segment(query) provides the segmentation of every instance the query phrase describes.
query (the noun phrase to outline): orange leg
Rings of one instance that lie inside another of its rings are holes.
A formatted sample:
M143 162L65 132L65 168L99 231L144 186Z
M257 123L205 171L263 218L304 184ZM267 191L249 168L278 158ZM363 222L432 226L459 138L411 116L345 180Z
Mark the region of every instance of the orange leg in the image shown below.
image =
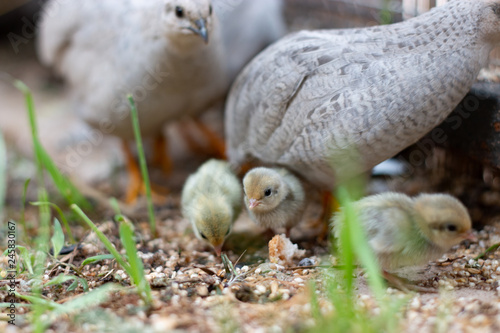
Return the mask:
M322 196L322 213L318 221L321 225L321 231L319 237L321 239L327 239L329 234L331 217L334 212L338 211L339 205L337 201L330 191L323 191Z
M129 177L129 182L127 190L125 197L125 203L130 204L128 205L135 203L137 199L140 195L145 193L145 186L139 167L131 150L128 143L125 141L122 142L124 152L125 154L127 169ZM151 184L151 188L153 199L156 203L161 204L165 202L165 197L168 193L168 190L159 186L155 184ZM167 154L163 153L166 157L160 158L163 160L170 161Z
M191 131L191 128L190 123L186 122L181 122L180 125L180 131L179 131L184 140L187 144L190 150L195 153L198 154L202 155L207 153L205 149L190 135Z
M134 203L141 192L142 184L142 179L139 167L133 155L129 146L128 142L122 140L123 151L124 151L129 178L129 182L125 198L125 202L128 204Z
M245 163L241 165L239 171L238 175L241 177L245 177L243 176L254 167L251 162L245 162Z
M198 154L208 154L220 159L226 159L225 150L225 144L224 140L215 133L199 120L194 118L193 121L189 123L182 123L181 126L180 132L186 142L191 150ZM190 135L190 124L193 124L206 140L207 141L208 149L204 147L198 142Z
M221 159L226 159L226 154L225 143L223 139L213 131L210 129L198 119L194 119L194 124L198 129L205 137L208 141L209 146L213 151L214 156Z
M157 166L160 166L163 172L167 175L171 173L173 168L173 165L168 152L168 146L166 138L162 134L154 139L154 144L153 159L152 163Z

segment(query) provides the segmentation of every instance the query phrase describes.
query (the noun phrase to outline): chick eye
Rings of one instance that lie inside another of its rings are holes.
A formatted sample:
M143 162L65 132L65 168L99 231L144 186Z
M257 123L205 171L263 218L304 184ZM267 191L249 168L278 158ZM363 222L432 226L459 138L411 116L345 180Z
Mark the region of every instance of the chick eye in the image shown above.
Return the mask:
M182 7L180 6L176 6L175 9L175 13L178 18L183 18L184 16L184 11Z
M264 193L264 194L266 197L270 196L272 192L271 189L266 189Z
M456 232L457 230L457 226L453 224L447 224L445 227L447 231L452 232Z
M207 240L207 237L202 233L200 234L203 239Z
M231 229L229 228L226 233L225 236L228 236L230 233Z
M209 15L212 15L213 9L211 4L209 7Z

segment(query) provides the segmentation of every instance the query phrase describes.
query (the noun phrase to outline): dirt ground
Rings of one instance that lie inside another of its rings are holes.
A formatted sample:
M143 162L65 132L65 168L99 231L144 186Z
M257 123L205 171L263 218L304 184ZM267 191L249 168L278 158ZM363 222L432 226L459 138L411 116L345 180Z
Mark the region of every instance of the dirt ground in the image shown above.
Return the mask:
M101 305L84 312L59 318L49 329L53 332L99 332L112 331L135 332L196 331L217 332L274 332L305 331L314 326L311 310L309 280L320 282L335 258L329 254L329 241L317 239L322 227L314 223L320 215L320 204L312 204L300 226L292 230L291 239L306 253L284 266L269 263L268 240L246 214L242 214L225 246L225 252L236 267L240 279L230 282L219 258L202 242L197 240L179 210L179 194L185 179L206 158L189 151L178 135L178 128L172 126L166 129L175 164L174 173L167 178L157 170L152 170L152 180L170 189L171 193L154 207L160 236L153 239L149 233L145 200L141 199L126 211L138 231L138 246L155 299L152 309L145 311L138 296L126 290L114 294ZM414 194L421 192L448 192L460 198L472 213L478 241L464 243L454 248L441 259L407 275L415 284L436 289L434 294L409 294L390 288L386 292L391 297L409 297L401 313L400 332L498 332L500 328L500 251L493 252L477 262L472 259L500 240L500 186L495 172L474 164L469 171L450 171L449 155L439 150L428 158L427 166L401 176L387 177L371 177L369 181L370 192L393 190ZM8 144L8 185L6 218L19 220L22 200L22 190L25 180L34 176L31 139L23 97L9 82L6 73L25 82L33 90L41 141L63 172L70 176L87 192L96 189L108 197L123 198L127 180L119 142L113 138L94 138L87 126L73 114L65 96L65 87L35 60L34 43L32 39L16 53L9 43L0 44L0 128ZM71 223L75 238L80 240L79 246L59 260L79 267L85 258L106 252L99 241L76 218ZM93 289L110 281L129 287L130 280L113 260L85 266L79 273ZM115 245L121 250L116 223L110 210L102 206L106 203L97 201L100 208L90 215ZM16 326L8 325L3 316L0 321L0 332L28 332L32 330L25 315L28 307L18 307ZM359 274L357 302L376 314L377 306L361 271ZM71 293L60 287L45 287L44 297L62 304L83 292L81 286ZM19 230L18 238L33 237L37 210L30 206L27 211L28 230ZM61 273L77 274L61 264L49 266L43 278L47 281ZM222 114L219 109L206 114L206 121L222 133ZM18 293L29 293L25 275L15 278ZM36 188L34 182L29 187L27 201L36 201ZM333 308L327 299L322 299L322 312L328 314ZM0 304L6 300L6 292L0 280ZM51 198L59 204L62 200L51 190ZM5 242L1 241L0 249L4 249Z

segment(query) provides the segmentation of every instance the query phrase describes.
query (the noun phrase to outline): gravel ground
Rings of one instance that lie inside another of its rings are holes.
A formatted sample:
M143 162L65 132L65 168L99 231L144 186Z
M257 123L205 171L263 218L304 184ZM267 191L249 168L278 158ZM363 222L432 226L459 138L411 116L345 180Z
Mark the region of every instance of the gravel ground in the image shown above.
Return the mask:
M338 260L329 253L329 242L318 238L322 228L313 222L319 217L320 207L313 203L301 224L291 232L291 240L306 252L283 265L269 262L268 238L243 213L225 247L225 253L236 266L236 277L225 272L223 264L204 243L195 238L187 221L182 218L179 209L179 193L185 178L206 158L189 152L178 138L176 126L167 129L176 166L173 174L168 178L153 170L153 179L172 190L170 195L158 203L155 211L160 237L153 239L149 233L144 200L140 200L126 212L136 226L139 254L143 260L148 280L153 288L154 303L151 309L145 310L141 299L130 290L130 280L116 262L109 260L80 267L85 258L106 252L94 234L84 228L75 217L71 219L73 235L81 241L74 251L48 264L44 276L45 283L61 273L77 275L85 279L91 289L112 282L125 287L99 306L72 315L59 317L50 328L50 332L103 332L107 331L144 332L186 331L193 332L267 332L306 331L315 324L311 311L311 288L308 281L316 281L320 298L321 312L326 315L335 312L331 302L323 293L324 277L338 271L330 266ZM427 159L426 167L400 177L369 179L370 191L398 190L410 194L441 191L453 194L460 198L470 210L477 233L477 242L464 243L452 249L441 259L406 275L412 283L435 289L435 294L404 293L388 287L386 297L394 300L406 299L398 314L400 318L396 331L413 332L498 332L500 328L500 251L493 251L477 261L473 259L494 244L500 242L500 183L496 172L471 163L471 169L457 170L455 157L441 151L437 151ZM90 130L68 111L69 106L63 98L64 90L35 60L32 41L16 55L9 44L0 44L0 71L7 70L12 75L25 81L33 90L39 118L40 135L43 143L63 171L85 185L84 191L90 193L93 187L104 193L104 197L122 197L126 182L118 141L107 137L87 150ZM34 175L30 134L22 96L0 77L0 127L7 141L9 152L7 216L19 221L23 183ZM91 217L119 250L123 250L118 237L118 229L110 211L104 207L92 213ZM380 309L360 269L357 274L357 304L375 317ZM82 294L82 286L67 292L68 282L62 286L43 287L44 297L62 304ZM19 306L17 310L16 326L8 325L3 316L0 321L0 332L32 332L25 315L30 308ZM18 239L32 237L36 231L36 210L30 206L26 212L27 230L19 230ZM29 293L30 287L25 274L16 277L16 290L23 295ZM221 132L221 112L214 109L205 119ZM7 299L6 283L0 280L0 304ZM28 201L36 200L35 184L31 183L28 192ZM7 268L6 257L1 258L0 269ZM53 201L61 202L57 195L52 195ZM0 250L7 243L0 241Z

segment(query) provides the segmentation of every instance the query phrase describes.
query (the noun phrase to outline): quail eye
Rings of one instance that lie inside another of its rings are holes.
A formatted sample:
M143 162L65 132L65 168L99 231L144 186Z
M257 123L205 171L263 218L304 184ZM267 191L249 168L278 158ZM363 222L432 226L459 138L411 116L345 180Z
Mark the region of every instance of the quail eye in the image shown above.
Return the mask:
M203 239L207 240L207 237L202 233L200 234Z
M271 189L266 189L264 193L264 194L266 197L270 196L272 192Z
M178 18L183 18L184 16L184 11L182 7L180 6L176 6L175 9L175 13Z
M225 236L228 236L230 233L231 229L229 228L226 233Z
M450 232L456 232L457 230L457 226L452 224L447 224L446 226L446 230Z
M211 4L209 7L209 15L212 15L213 9Z
M495 15L500 16L500 6L497 4L493 4L491 7L492 10Z

